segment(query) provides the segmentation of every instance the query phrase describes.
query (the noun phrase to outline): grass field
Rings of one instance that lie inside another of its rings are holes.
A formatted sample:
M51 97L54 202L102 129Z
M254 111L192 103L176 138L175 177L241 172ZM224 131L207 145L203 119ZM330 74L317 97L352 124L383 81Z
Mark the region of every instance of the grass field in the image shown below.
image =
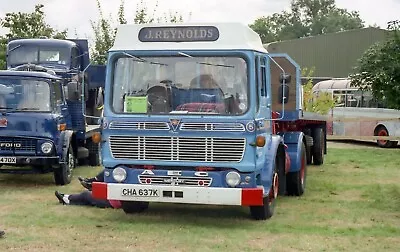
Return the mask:
M400 149L357 148L355 149L330 147L324 166L309 166L306 193L301 197L281 197L278 202L275 214L270 220L258 222L250 219L247 208L160 204L151 204L148 211L139 215L127 215L121 210L59 205L54 195L54 190L70 193L78 192L82 190L77 180L65 187L55 187L51 175L0 175L0 229L5 229L7 234L5 239L0 239L0 251L128 251L400 251ZM75 175L91 176L96 174L101 168L80 167L75 170Z

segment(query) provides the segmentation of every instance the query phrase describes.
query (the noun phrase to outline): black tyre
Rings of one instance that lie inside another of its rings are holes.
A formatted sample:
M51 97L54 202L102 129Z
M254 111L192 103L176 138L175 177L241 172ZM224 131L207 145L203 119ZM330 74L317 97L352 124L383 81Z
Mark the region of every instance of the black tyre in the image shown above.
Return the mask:
M61 164L60 167L54 170L54 174L55 184L58 185L65 185L70 183L72 178L72 172L75 167L75 158L73 150L71 145L70 145L67 151L64 164Z
M384 148L391 148L397 145L397 141L381 140L377 140L377 143L379 147ZM388 137L389 135L389 133L385 126L380 126L375 129L374 134L376 136Z
M285 168L286 160L286 153L283 147L283 151L282 155L283 156L278 159L277 160L278 174L279 178L278 183L279 181L278 194L280 196L284 196L286 193L286 172Z
M149 206L149 202L133 201L122 201L121 203L123 211L127 214L139 213L144 211L144 210L148 209Z
M90 139L87 144L87 147L89 151L89 156L88 161L90 166L99 166L100 164L100 155L99 150L100 152L100 145L98 144L93 143Z
M306 152L305 147L303 142L301 150L301 166L299 171L295 172L289 172L287 175L287 189L288 195L291 195L300 196L304 193L306 184L307 162Z
M324 131L322 128L315 128L312 135L314 143L311 149L313 160L313 164L316 165L322 165L324 161L325 142L325 138Z
M268 196L263 198L263 205L261 206L250 206L250 212L253 219L258 220L265 220L271 218L274 212L275 207L276 203L276 199L279 193L279 172L276 164L275 162L274 174L273 172L272 178L272 182L270 191Z

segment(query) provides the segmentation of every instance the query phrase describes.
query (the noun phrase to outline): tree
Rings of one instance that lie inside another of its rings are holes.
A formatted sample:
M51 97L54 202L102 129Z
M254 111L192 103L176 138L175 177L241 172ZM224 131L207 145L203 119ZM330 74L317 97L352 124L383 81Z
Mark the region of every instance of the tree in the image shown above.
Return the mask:
M365 52L358 62L358 64L355 68L355 74L351 75L352 83L361 89L372 91L374 98L385 103L389 108L400 109L400 21L393 21L388 23L388 31L386 40L376 43Z
M115 22L112 18L105 18L101 8L101 3L97 0L97 4L99 12L99 21L91 21L91 25L94 33L94 45L91 51L92 58L92 63L97 64L105 64L107 51L111 48L114 42L116 33ZM143 0L136 6L135 15L132 23L138 24L151 23L156 22L160 23L165 22L175 23L184 21L182 15L177 12L170 12L168 16L164 13L164 16L156 17L156 11L158 7L158 1L153 12L151 14L149 11ZM119 6L117 22L119 24L127 24L128 22L125 17L125 4L124 0L121 0L120 6Z
M5 36L0 37L0 68L3 69L5 68L5 63L6 57L5 53L8 40L14 38L38 38L43 36L46 37L59 38L64 39L67 34L67 30L59 31L53 28L45 22L45 15L42 9L44 5L38 3L32 13L22 13L20 12L6 13L5 17L0 19L0 23L1 27L8 29L8 33L5 34Z
M304 111L308 112L312 112L320 114L325 115L335 106L335 101L334 101L329 93L323 92L317 94L313 94L312 90L313 86L312 79L310 78L313 74L314 69L313 68L309 70L305 68L302 71L302 76L309 78L307 82L303 85L303 107Z
M275 41L292 39L322 34L342 31L364 27L364 23L360 17L358 12L350 12L345 9L338 8L335 3L335 0L292 0L291 5L291 10L273 14L269 16L256 19L250 27L260 35L263 43L266 43Z

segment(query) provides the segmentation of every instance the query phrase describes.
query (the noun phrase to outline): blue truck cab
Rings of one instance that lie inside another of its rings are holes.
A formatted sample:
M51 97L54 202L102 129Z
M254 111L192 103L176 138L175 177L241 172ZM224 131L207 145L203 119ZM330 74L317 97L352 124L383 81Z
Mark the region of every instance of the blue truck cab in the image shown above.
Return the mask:
M26 39L17 39L9 42L7 48L7 70L0 70L0 173L42 173L53 172L56 185L64 185L70 183L73 169L77 164L88 164L96 166L100 164L99 151L99 143L92 140L92 136L99 133L100 129L96 116L100 116L102 112L95 108L102 105L97 103L101 99L105 76L105 66L91 66L89 62L87 40Z
M302 195L305 189L306 165L311 162L309 157L324 155L325 149L321 145L318 150L313 143L311 134L305 135L309 128L323 128L324 121L303 119L302 102L299 66L287 55L271 55L264 48L258 35L246 25L234 23L219 23L221 24L123 25L118 27L115 43L109 52L107 67L101 146L102 160L105 170L105 182L93 182L93 194L96 198L121 201L123 210L127 213L140 212L148 208L149 202L250 206L251 217L261 220L272 217L277 195Z

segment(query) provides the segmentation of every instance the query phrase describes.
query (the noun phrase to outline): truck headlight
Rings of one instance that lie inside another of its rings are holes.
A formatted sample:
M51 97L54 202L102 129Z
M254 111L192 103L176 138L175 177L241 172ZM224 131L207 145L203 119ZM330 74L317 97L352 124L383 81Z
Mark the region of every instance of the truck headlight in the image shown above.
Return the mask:
M52 151L53 145L53 144L49 142L46 142L41 145L41 150L44 154L48 154Z
M125 170L125 169L118 167L114 169L112 173L114 180L118 182L122 182L126 179L127 175L126 171Z
M235 172L229 172L228 174L227 172L226 179L226 183L231 187L237 187L235 186L239 185L240 181L241 181L241 177L239 173Z

